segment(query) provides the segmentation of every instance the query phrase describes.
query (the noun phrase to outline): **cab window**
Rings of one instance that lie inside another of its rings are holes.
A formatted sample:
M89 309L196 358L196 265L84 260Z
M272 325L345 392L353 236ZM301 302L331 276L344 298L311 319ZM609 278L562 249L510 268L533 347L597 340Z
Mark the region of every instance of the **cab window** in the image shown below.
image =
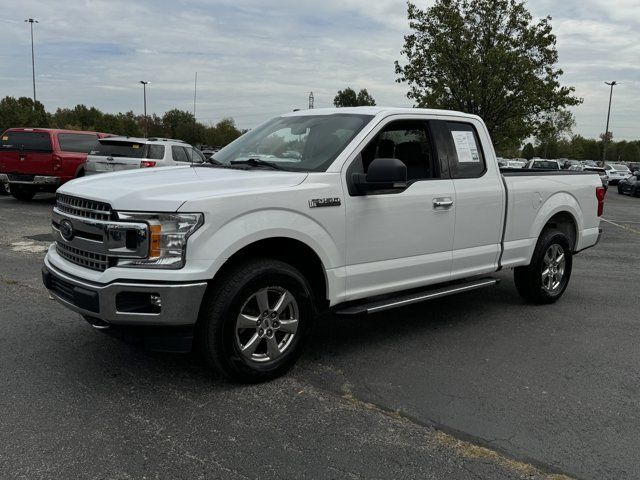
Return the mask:
M470 124L461 122L447 122L450 135L449 141L453 143L453 155L450 159L451 178L474 178L481 177L486 170L486 166L484 157L479 139L474 127Z
M394 158L402 161L407 166L407 178L408 182L428 179L439 178L439 173L433 150L427 123L419 120L403 120L389 123L381 131L361 152L362 171L366 173L371 162L377 158Z

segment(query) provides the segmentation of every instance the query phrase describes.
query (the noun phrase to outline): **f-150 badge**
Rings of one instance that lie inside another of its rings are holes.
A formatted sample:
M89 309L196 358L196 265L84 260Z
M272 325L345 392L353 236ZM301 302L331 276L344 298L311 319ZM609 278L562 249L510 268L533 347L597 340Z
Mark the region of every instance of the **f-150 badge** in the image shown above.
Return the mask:
M324 207L341 206L341 199L337 197L333 198L327 198L313 199L309 200L309 207L312 208Z

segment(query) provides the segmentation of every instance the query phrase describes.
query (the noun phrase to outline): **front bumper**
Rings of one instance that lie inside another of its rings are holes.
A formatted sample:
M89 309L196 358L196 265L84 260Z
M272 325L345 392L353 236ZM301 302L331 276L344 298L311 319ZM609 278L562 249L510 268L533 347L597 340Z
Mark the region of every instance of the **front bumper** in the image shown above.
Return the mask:
M191 282L183 283L116 281L106 284L100 284L80 279L65 273L54 266L45 258L45 264L42 269L43 282L53 298L68 308L85 316L91 317L110 325L158 326L177 326L194 325L197 320L202 299L208 282ZM153 304L148 301L152 296L160 301Z
M61 181L60 177L55 176L33 175L22 175L0 174L0 183L40 186L56 186L60 185Z

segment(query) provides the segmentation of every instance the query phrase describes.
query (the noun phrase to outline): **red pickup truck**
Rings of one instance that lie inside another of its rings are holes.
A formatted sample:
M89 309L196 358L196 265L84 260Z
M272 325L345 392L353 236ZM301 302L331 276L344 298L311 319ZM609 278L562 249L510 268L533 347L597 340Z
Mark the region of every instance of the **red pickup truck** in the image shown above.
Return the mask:
M17 200L30 201L37 192L53 192L62 184L74 178L83 176L86 157L100 138L111 136L110 134L96 132L38 128L9 128L0 137L0 183L8 185L11 193Z

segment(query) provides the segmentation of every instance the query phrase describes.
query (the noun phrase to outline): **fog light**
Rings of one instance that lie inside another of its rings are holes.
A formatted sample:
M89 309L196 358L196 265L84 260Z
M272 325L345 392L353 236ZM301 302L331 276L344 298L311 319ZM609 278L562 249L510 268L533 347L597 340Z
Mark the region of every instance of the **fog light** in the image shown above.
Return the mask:
M161 303L161 296L158 294L151 294L150 297L150 304L157 307L161 308L162 304Z

